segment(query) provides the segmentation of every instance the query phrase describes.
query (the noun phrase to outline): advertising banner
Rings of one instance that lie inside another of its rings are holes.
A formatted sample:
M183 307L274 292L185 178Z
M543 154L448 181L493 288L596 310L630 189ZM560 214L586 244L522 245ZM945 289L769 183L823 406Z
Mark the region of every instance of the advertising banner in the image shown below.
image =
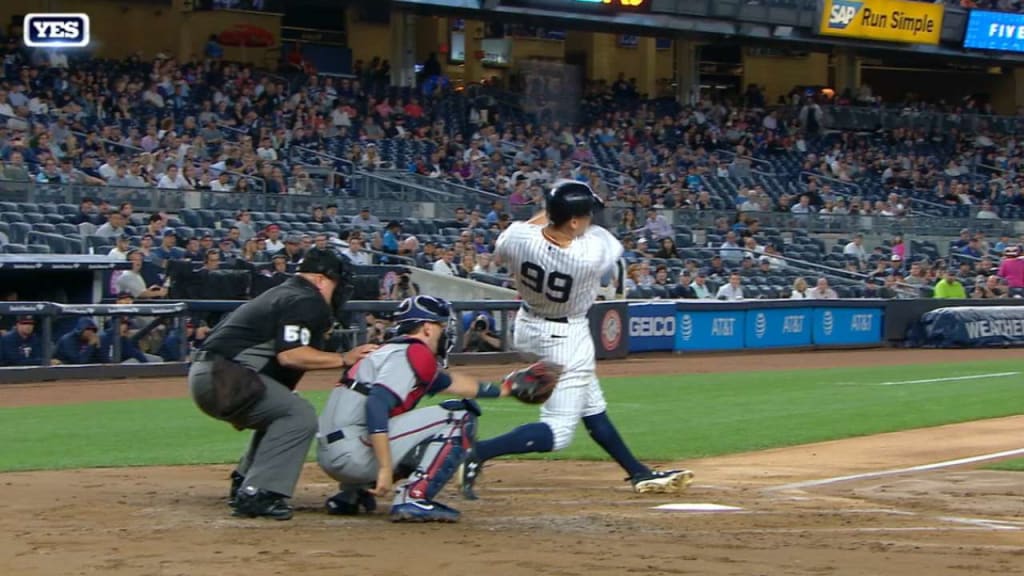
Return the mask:
M883 317L882 308L864 308L824 307L814 309L813 344L820 346L870 344L878 344L882 342Z
M748 311L745 324L745 348L796 347L809 346L812 342L812 312L810 308L779 308L777 309L756 309Z
M963 43L964 48L1010 52L1024 52L1024 14L970 10Z
M731 310L685 311L677 312L676 325L675 351L683 351L738 350L744 348L744 320L747 313L744 309Z
M675 336L677 328L676 315L676 307L674 303L643 303L629 305L628 323L629 331L629 352L672 351L675 343Z
M944 11L943 5L930 3L895 0L823 0L821 16L818 29L819 34L833 36L905 43L938 45L940 40Z

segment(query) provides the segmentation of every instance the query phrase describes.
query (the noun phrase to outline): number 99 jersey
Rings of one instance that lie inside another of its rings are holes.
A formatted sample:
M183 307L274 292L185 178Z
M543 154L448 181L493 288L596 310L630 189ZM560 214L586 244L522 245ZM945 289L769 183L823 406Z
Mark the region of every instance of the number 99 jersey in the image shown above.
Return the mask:
M495 253L516 278L519 295L534 315L549 318L571 318L584 316L595 301L599 290L602 277L622 256L623 250L621 243L608 230L592 224L583 235L577 238L566 249L549 242L542 234L543 226L522 222L517 222L510 225L497 239Z

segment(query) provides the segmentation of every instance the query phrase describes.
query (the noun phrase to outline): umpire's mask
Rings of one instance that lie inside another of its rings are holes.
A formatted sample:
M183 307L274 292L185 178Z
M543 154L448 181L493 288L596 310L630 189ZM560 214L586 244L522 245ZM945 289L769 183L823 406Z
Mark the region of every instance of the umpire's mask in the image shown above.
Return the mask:
M311 248L300 262L297 271L301 273L312 273L321 274L335 282L335 287L332 294L331 301L332 315L336 321L340 321L346 304L352 296L354 288L352 281L353 271L353 266L349 259L330 248L326 249Z

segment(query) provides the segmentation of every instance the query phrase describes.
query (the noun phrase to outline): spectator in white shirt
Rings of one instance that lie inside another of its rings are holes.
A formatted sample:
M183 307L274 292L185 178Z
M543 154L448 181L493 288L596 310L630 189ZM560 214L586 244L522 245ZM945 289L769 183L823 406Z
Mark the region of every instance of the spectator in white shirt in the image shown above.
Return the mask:
M180 174L177 166L171 164L167 169L165 174L159 179L157 187L163 189L190 190L192 188L181 174Z
M698 272L693 282L690 287L694 292L697 299L710 299L713 297L706 283L706 274L703 272Z
M348 239L348 247L343 250L342 254L349 258L352 263L358 265L371 265L370 255L364 251L364 240L361 234L355 233L351 233Z
M990 202L986 200L982 203L981 207L977 213L975 218L982 219L990 219L995 220L999 219L998 214L994 211Z
M272 145L270 138L262 138L260 145L256 152L257 156L264 161L275 162L278 160L278 154Z
M108 252L108 256L121 260L126 260L127 256L131 249L130 246L128 236L124 234L116 236L116 245Z
M844 256L856 258L861 265L866 261L867 256L863 244L863 234L859 233L854 236L853 240L846 244L843 251Z
M454 250L449 248L444 251L442 258L433 264L433 272L444 275L451 276L458 276L457 269L453 262L454 258Z
M215 180L210 183L210 187L211 191L220 192L231 192L234 188L230 180L230 175L225 172L221 172Z
M108 182L116 176L117 176L117 169L120 163L117 154L109 154L106 162L99 167L98 171L101 177L108 181Z
M812 298L806 280L802 277L798 277L794 282L790 297L790 299L807 299Z
M125 218L120 212L111 212L108 216L108 220L94 232L95 236L111 238L123 235L125 232Z
M791 207L791 212L795 214L808 214L811 212L810 199L808 195L802 195L799 200L798 204Z
M815 287L809 290L812 299L838 299L837 293L830 287L827 279L823 277L819 278Z
M729 231L726 235L725 241L720 246L719 254L722 260L732 265L737 265L741 263L744 257L744 253L740 248L737 242L737 238L735 232Z
M739 274L731 274L729 278L729 283L720 287L716 295L716 299L720 300L735 301L744 299L743 291L741 285L741 278Z

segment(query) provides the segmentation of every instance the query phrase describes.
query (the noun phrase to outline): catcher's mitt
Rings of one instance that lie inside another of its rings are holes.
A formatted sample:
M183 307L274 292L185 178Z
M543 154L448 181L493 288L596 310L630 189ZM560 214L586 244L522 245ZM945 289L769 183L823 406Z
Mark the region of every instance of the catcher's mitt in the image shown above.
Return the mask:
M536 362L527 367L508 374L501 385L508 390L510 395L527 404L542 404L552 395L560 375L561 367L555 364L547 362Z

